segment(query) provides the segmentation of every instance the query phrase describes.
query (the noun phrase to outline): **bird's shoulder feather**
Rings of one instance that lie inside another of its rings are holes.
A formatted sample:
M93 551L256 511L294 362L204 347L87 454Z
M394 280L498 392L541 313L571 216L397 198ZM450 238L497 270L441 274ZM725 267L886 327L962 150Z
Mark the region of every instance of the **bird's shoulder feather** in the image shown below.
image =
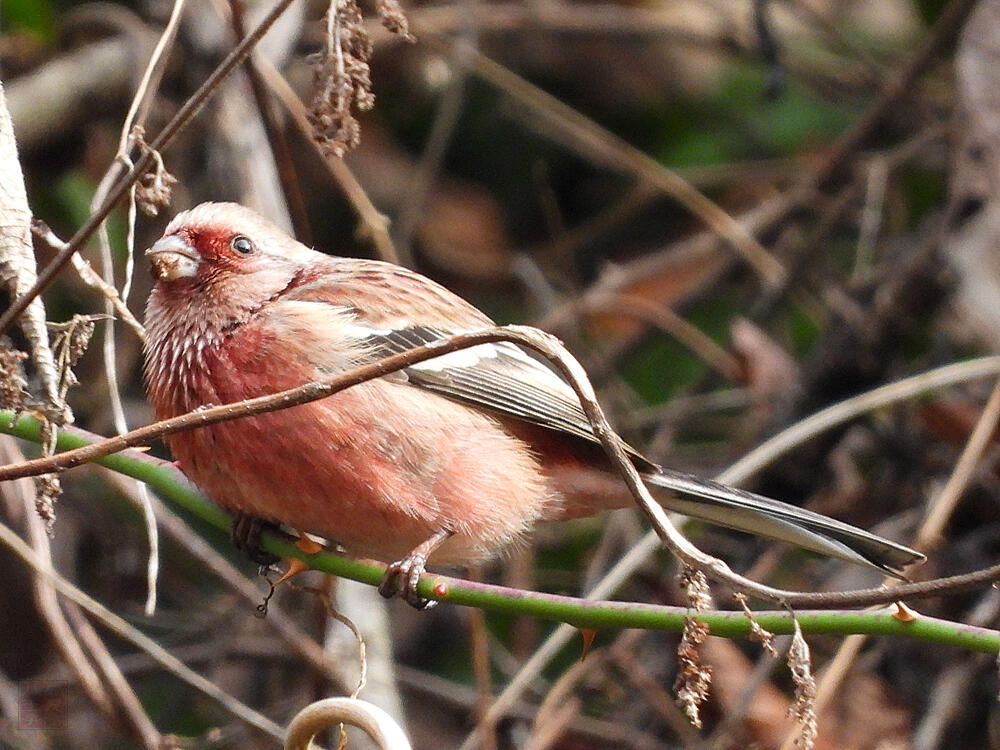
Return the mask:
M359 349L371 360L408 350L455 334L493 326L493 321L475 307L438 284L414 272L381 262L331 258L321 274L294 287L286 296L286 300L325 306L341 325L347 316L352 324L340 330L356 338ZM502 416L516 418L593 444L598 441L573 389L551 366L511 342L496 342L459 350L404 369L407 384ZM654 466L632 450L633 455L646 469Z

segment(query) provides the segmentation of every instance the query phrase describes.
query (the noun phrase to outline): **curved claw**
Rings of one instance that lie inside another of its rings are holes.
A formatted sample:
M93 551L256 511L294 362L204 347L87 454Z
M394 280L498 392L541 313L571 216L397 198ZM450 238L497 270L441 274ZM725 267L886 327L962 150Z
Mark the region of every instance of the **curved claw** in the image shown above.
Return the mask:
M398 595L416 609L423 610L435 606L437 602L421 598L417 592L420 576L424 572L427 559L436 548L452 535L450 531L442 530L420 545L403 558L390 564L378 588L379 593L387 599Z
M428 609L436 605L436 601L424 599L417 594L417 588L421 574L424 572L424 561L415 559L412 555L390 564L378 588L379 593L386 598L391 598L398 595L416 609L421 610Z

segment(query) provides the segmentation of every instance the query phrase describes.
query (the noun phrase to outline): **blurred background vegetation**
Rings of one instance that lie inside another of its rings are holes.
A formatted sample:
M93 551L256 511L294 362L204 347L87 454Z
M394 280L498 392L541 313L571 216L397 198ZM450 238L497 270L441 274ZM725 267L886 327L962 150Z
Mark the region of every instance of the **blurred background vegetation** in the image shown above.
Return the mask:
M415 44L387 32L365 5L376 106L360 115L361 142L345 161L376 211L389 218L387 244L333 159L324 157L267 84L269 106L288 150L283 156L240 69L162 155L177 184L163 216L137 220L134 246L140 254L161 232L169 215L205 200L235 200L256 207L326 253L393 259L438 279L503 322L533 323L562 337L586 366L621 434L657 461L711 477L770 435L825 406L878 385L1000 347L997 188L997 2L802 0L620 2L459 2L405 5ZM194 519L163 534L156 614L143 614L148 543L133 483L86 466L64 476L52 553L63 573L232 694L281 724L308 701L352 688L358 668L355 642L314 595L279 589L266 619L253 617L268 588L221 534ZM66 239L86 220L99 182L114 161L125 113L172 4L164 0L88 3L65 0L3 0L0 10L0 65L33 213ZM578 640L541 671L480 746L507 748L780 748L797 730L786 714L791 679L757 645L709 639L703 651L715 679L701 731L688 726L671 699L678 637L667 633L600 633L582 667ZM756 477L754 489L878 531L929 552L921 577L963 572L994 563L1000 546L1000 450L990 444L941 536L925 539L919 531L980 415L990 384L970 383L873 413L800 446ZM419 614L370 590L316 577L367 636L371 684L362 695L404 720L416 748L458 747L488 703L539 645L551 625L442 607ZM993 661L903 642L869 641L846 662L819 717L820 748L1000 748ZM65 666L22 564L10 561L0 591L0 743L27 748L151 746L113 696L101 710ZM627 511L538 530L533 545L475 574L522 588L579 594L636 542L645 529L636 514ZM184 747L276 747L99 626L97 630L158 731ZM146 133L153 137L236 42L226 0L191 0L148 109ZM872 574L717 529L688 525L692 539L739 570L782 587L822 590L877 584ZM312 57L324 44L324 3L295 2L259 49L302 103L313 97ZM106 435L115 432L99 324L68 398L79 426ZM116 325L114 361L125 416L132 427L151 421L141 382L141 342L127 326ZM618 595L636 601L679 604L674 561L661 554L648 560ZM104 299L68 268L44 295L49 320L104 311ZM928 614L995 627L1000 599L993 590L923 604ZM126 272L128 223L123 205L107 222L118 289ZM139 261L128 303L139 319L151 279ZM829 662L842 646L840 639L813 638L814 668ZM306 658L294 639L309 639L326 651L326 667ZM6 519L16 527L24 509L7 487ZM26 730L18 711L34 711L42 730ZM39 268L54 257L51 247L36 241ZM6 447L9 461L36 448L15 443ZM271 3L246 8L248 28ZM83 255L101 269L96 242Z

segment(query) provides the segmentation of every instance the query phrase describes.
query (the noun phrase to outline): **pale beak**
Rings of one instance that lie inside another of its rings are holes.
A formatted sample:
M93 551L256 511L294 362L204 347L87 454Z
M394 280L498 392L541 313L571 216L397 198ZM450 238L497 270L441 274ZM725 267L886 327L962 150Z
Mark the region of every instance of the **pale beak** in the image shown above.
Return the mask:
M167 235L156 241L145 253L151 264L153 276L158 280L168 282L195 276L202 258L197 250L176 235Z

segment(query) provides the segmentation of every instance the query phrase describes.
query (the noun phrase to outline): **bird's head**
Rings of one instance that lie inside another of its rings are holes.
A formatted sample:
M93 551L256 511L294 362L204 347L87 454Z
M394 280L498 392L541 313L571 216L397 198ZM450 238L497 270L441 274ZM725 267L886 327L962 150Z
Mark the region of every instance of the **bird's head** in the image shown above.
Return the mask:
M150 305L178 310L201 312L222 324L232 322L258 309L281 294L302 270L323 256L298 243L278 227L250 209L234 203L205 203L177 215L166 228L164 235L146 251L156 283Z

